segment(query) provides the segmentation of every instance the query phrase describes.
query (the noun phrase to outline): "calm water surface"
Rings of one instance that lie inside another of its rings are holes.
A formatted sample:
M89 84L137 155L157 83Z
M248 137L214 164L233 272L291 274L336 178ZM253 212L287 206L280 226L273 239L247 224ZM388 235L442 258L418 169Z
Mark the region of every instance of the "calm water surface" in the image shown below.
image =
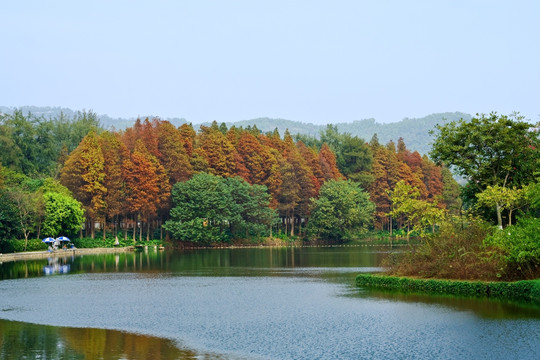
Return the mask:
M201 359L478 359L540 359L540 309L500 301L411 295L372 291L354 286L356 273L377 271L386 248L336 247L332 248L302 248L220 249L183 252L159 252L152 249L147 252L6 263L0 265L0 345L0 359Z

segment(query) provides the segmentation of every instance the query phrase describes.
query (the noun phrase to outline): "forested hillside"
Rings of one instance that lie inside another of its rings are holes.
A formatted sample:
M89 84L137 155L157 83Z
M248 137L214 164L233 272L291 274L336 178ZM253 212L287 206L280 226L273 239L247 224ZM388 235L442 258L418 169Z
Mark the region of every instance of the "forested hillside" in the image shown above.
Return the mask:
M409 148L417 151L421 154L428 154L432 140L429 131L434 129L437 124L442 125L449 122L463 119L467 121L471 120L471 115L458 112L448 112L433 114L420 118L406 118L400 121L389 123L377 123L375 119L358 120L351 122L330 122L336 126L338 131L342 133L349 133L354 136L365 139L368 142L375 133L381 142L386 143L392 140L396 142L401 136ZM263 132L271 131L276 128L282 133L286 130L295 135L297 134L311 136L318 138L321 132L325 130L326 125L317 125L308 123L304 123L281 119L257 118L258 119L247 120L231 123L227 123L228 127L232 125L245 127L250 126L255 126Z
M330 119L329 123L335 124L339 132L346 133L368 140L376 133L381 142L386 143L392 139L395 143L401 136L409 148L417 151L421 154L428 154L432 140L429 131L434 129L437 124L444 124L451 121L456 121L462 118L467 121L471 120L471 115L458 112L449 112L433 114L420 118L408 118L392 123L377 123L375 119L358 120L351 122L341 122L337 119ZM319 138L321 131L325 131L326 125L318 125L282 119L264 118L253 119L225 123L229 127L233 126L246 128L255 126L263 132L270 132L277 128L282 135L287 129L292 136L297 134ZM67 108L26 106L18 109L24 114L32 113L34 116L49 119L64 117L72 119L78 112ZM112 118L106 115L95 115L103 128L108 129L123 130L134 125L137 117L127 118ZM187 122L184 118L161 118L170 122L177 127ZM16 108L0 107L0 113L13 114ZM144 119L147 117L151 119L155 116L139 114L138 118ZM200 124L193 124L196 129L199 125L209 126L210 122Z

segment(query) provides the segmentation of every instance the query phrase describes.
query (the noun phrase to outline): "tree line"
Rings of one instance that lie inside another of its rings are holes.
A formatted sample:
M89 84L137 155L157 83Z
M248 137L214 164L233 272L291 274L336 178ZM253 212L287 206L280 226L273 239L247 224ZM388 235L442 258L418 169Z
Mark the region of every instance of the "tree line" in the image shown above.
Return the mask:
M402 138L382 145L375 134L369 142L348 133L339 133L335 125L328 125L318 138L302 135L293 136L287 131L282 135L277 131L262 133L256 126L236 127L215 122L196 131L191 124L175 126L158 118L139 120L131 127L121 131L105 131L92 112L78 113L71 118L46 119L15 111L13 115L3 115L0 123L2 151L2 217L0 227L3 237L57 236L60 231L75 232L83 221L79 234L94 238L97 223L104 238L107 233L142 240L173 234L174 238L187 241L225 241L236 238L277 234L323 239L348 239L367 229L421 231L432 229L445 213L459 213L463 206L458 185L447 168L407 148Z

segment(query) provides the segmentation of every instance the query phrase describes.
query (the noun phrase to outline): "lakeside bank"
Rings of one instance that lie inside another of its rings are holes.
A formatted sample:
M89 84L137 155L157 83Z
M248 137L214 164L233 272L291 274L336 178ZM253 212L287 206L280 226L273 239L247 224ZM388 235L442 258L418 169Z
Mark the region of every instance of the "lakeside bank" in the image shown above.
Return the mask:
M436 279L424 279L392 276L379 274L359 274L356 278L356 285L359 286L388 290L393 290L408 293L420 293L440 295L449 295L469 297L483 297L517 301L528 303L540 306L540 279L532 280L524 280L512 282L503 282L471 281Z
M8 253L0 253L0 263L4 262L26 260L44 259L54 257L89 255L130 252L143 249L145 247L158 249L162 250L162 247L155 245L131 245L123 247L105 247L65 249L60 249L50 252L45 250L41 251L35 251ZM233 244L223 245L219 246L181 246L176 248L182 250L236 249L259 248L281 248L285 247L300 248L347 248L370 247L378 247L385 248L390 245L384 244L306 244L302 245L282 244L248 244L244 245L238 244ZM392 247L404 246L404 244L394 244Z
M0 263L4 262L26 260L44 259L54 257L78 256L85 255L89 255L113 253L120 253L134 251L134 246L128 246L126 247L102 248L89 248L59 249L51 252L47 251L24 252L14 253L0 254Z

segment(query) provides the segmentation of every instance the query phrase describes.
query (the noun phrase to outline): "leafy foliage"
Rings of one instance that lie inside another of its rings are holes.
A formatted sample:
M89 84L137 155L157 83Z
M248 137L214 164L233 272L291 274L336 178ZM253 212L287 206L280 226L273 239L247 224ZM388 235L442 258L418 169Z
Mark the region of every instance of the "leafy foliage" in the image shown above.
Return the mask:
M98 136L93 130L86 136L85 136L79 145L70 155L66 161L61 173L61 182L74 194L75 198L83 204L87 215L92 221L103 214L106 205L104 201L104 197L107 190L104 185L104 180L105 176L104 169L104 158ZM94 227L90 226L93 237L93 231Z
M402 219L405 223L408 229L408 236L412 230L423 234L427 226L433 228L437 222L443 219L444 215L444 210L437 207L437 203L419 199L420 193L417 188L411 186L400 180L396 185L391 195L392 209L389 213L393 217Z
M486 238L485 243L488 245L498 247L503 253L504 265L503 274L506 278L517 279L521 279L525 278L532 279L540 277L540 236L539 232L540 226L540 218L532 218L524 217L519 219L517 225L507 226L504 230L495 232Z
M318 199L312 199L313 205L313 209L308 228L309 233L314 237L318 238L339 240L350 239L356 233L360 233L367 230L367 226L371 223L375 206L369 199L369 195L356 183L349 180L332 180L325 183L322 187Z
M503 267L500 255L500 251L496 248L485 246L483 241L490 232L490 228L477 219L469 218L465 224L458 219L441 223L440 231L426 239L425 243L406 252L400 254L396 254L388 259L389 273L393 275L404 276L415 276L425 278L454 279L467 279L500 280L497 276Z
M16 205L12 200L8 193L4 190L0 189L0 243L6 240L15 238L20 235L20 228L17 214L17 210Z
M38 174L52 176L56 174L58 160L64 147L69 151L73 150L90 131L99 128L99 121L94 113L85 111L74 113L72 117L68 117L61 113L53 119L48 119L42 116L36 116L29 112L25 115L21 109L15 109L14 111L0 117L0 140L1 148L6 150L0 154L1 162L6 166L16 171L33 176Z
M167 221L164 227L173 234L174 238L183 241L202 243L224 242L241 233L245 236L246 233L260 235L263 226L269 227L274 219L274 212L268 207L269 199L265 187L258 185L250 185L243 180L236 178L225 179L217 176L205 173L199 173L186 182L175 184L172 190L173 207L171 211L171 219Z
M45 217L42 231L45 236L56 237L60 235L66 235L70 236L78 233L84 221L84 211L81 203L69 196L60 193L48 192L43 195L45 203Z
M539 156L538 151L539 140L537 132L529 132L531 124L522 121L523 117L515 116L510 117L503 115L499 116L492 112L489 116L483 115L474 118L469 122L462 120L437 127L438 131L431 154L436 161L441 161L454 167L459 174L468 177L473 182L484 188L489 185L499 185L504 187L508 185L520 186L533 178L533 168L530 164L536 164Z
M497 208L498 222L499 226L502 230L502 220L501 213L504 209L509 211L508 219L508 225L512 225L512 212L525 204L527 194L525 189L521 189L505 187L502 187L498 185L489 186L483 191L475 195L477 196L479 205L485 205Z
M531 124L524 122L522 117L516 114L508 116L492 113L487 116L483 114L474 118L469 122L462 120L437 127L437 134L431 154L436 161L444 163L469 180L469 194L475 194L486 190L488 186L504 188L509 187L521 188L534 180L534 172L540 160L540 153L538 149L540 145L539 131L531 130ZM486 194L483 202L494 203L496 208L498 225L502 228L501 203L494 200L495 193L489 189L491 201Z

